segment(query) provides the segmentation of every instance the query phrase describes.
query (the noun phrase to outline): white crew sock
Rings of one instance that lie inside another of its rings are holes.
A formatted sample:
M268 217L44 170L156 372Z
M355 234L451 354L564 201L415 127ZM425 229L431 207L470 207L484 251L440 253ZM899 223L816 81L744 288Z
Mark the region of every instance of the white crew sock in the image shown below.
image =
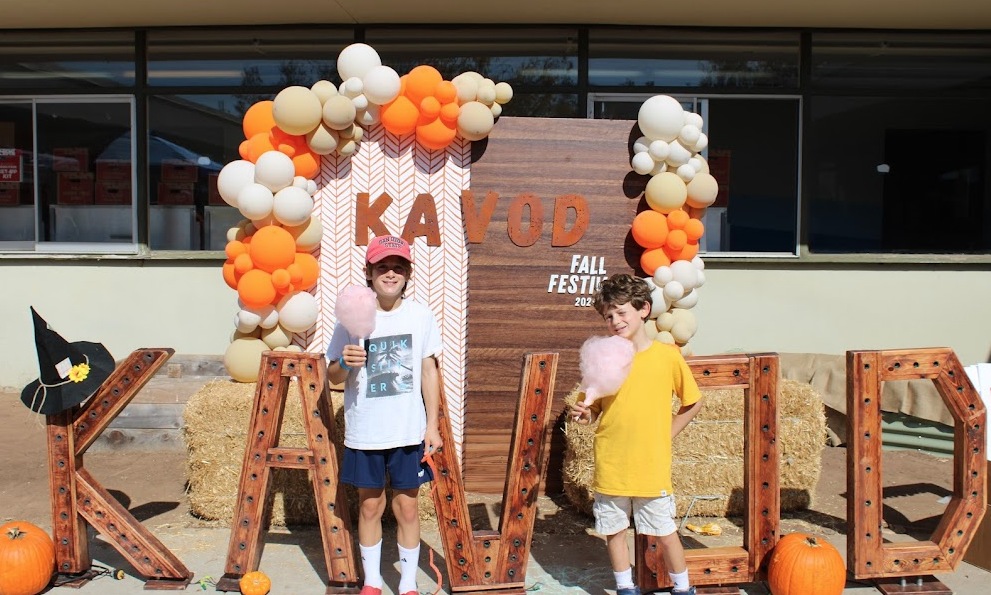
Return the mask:
M687 591L690 587L689 574L687 569L680 573L674 573L668 572L673 582L673 589L679 591Z
M408 549L398 544L401 575L398 592L401 595L412 591L417 592L417 582L416 582L418 567L420 548L419 543L414 549Z
M634 586L632 575L632 567L627 569L624 571L618 572L614 571L614 575L617 587L617 589L633 588Z
M383 585L383 579L380 573L380 565L382 541L380 538L379 542L371 546L366 546L359 544L362 566L364 577L364 585L367 586L381 589Z

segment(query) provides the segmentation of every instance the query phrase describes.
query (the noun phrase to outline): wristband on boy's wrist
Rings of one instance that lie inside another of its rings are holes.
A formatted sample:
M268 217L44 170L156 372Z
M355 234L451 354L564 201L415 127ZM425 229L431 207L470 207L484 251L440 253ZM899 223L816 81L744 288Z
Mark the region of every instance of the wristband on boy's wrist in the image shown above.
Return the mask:
M345 363L344 358L342 355L338 362L341 368L345 370L348 370L353 369Z

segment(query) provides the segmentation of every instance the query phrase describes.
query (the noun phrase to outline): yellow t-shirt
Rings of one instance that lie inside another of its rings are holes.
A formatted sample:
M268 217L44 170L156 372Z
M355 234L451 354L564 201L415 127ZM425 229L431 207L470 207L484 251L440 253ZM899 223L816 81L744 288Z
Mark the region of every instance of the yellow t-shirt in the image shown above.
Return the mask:
M600 414L594 442L595 460L593 489L603 494L636 497L654 497L672 493L671 470L672 393L679 397L683 406L693 405L702 397L688 366L677 348L655 342L649 348L636 354L630 374L616 395L601 398L593 403L592 412Z

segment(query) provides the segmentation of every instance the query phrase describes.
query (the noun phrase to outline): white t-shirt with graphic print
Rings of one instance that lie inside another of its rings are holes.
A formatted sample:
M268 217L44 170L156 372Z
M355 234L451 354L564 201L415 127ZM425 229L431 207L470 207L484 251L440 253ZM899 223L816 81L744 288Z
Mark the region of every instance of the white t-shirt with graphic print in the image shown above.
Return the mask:
M421 389L421 365L423 359L431 356L438 357L441 351L441 335L434 316L428 307L414 300L404 299L396 310L386 312L377 310L375 330L366 345L367 361L364 367L349 370L345 383L345 446L355 449L376 450L419 444L424 438L426 426L426 415ZM329 362L340 360L345 345L362 343L338 323L328 346L326 357Z

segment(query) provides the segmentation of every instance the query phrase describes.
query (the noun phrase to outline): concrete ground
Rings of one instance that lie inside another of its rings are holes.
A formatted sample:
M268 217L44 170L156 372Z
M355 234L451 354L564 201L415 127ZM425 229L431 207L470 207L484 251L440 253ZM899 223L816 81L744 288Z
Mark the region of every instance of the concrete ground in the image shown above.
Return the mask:
M85 468L196 575L185 591L214 591L212 581L222 576L231 528L193 518L188 512L184 481L185 451L173 439L151 435L129 443L97 443L85 457ZM614 586L602 538L592 531L592 521L574 510L563 498L541 497L525 584L528 591L564 594L612 595ZM0 524L14 519L30 521L50 531L51 524L46 463L44 419L22 407L15 392L0 392ZM891 541L927 539L937 524L952 486L952 461L915 452L885 453L885 538ZM260 568L273 579L273 595L323 594L326 576L319 534L313 527L274 528L267 536ZM811 510L782 514L781 533L802 532L816 535L832 543L845 558L845 449L825 448L820 479ZM125 579L118 581L108 576L98 577L77 590L56 586L48 592L111 595L139 593L145 584L106 539L91 532L90 552L95 564L125 570ZM965 562L954 572L936 576L955 593L962 595L984 595L991 592L991 573ZM446 574L443 552L435 521L424 521L419 591L428 595L436 590L436 579L428 564L431 549L437 566ZM725 530L721 537L702 537L683 529L683 540L687 548L741 545L742 533L739 519L691 519L694 524L715 521ZM498 527L499 496L468 494L474 530ZM384 594L392 595L399 579L394 530L387 528L383 547ZM872 583L848 580L844 593L862 595L879 592ZM167 389L148 385L145 398L158 402L172 402L174 395ZM740 585L741 593L760 595L769 593L765 583Z

